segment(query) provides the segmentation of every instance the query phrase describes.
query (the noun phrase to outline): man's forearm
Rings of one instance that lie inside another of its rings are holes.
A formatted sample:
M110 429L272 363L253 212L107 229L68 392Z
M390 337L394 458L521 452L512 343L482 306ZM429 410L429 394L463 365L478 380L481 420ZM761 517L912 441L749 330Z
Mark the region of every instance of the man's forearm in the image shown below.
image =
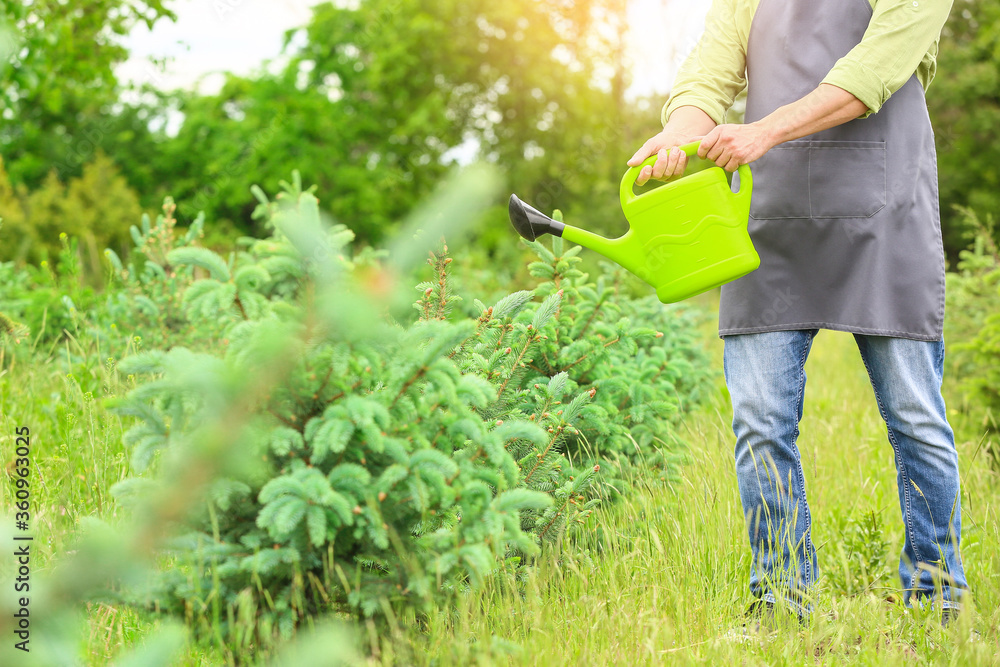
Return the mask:
M795 102L782 106L767 116L757 121L743 125L720 125L702 140L698 155L708 158L729 171L734 171L741 165L755 161L776 145L845 123L862 115L869 108L852 94L836 86L821 83L818 88Z
M767 116L756 122L766 133L772 146L809 135L844 123L859 117L867 111L868 107L851 93L836 86L828 84L820 84L815 90L795 102L780 107Z
M694 106L682 106L677 108L671 113L665 129L673 130L681 134L697 137L703 136L716 127L715 121L703 110Z

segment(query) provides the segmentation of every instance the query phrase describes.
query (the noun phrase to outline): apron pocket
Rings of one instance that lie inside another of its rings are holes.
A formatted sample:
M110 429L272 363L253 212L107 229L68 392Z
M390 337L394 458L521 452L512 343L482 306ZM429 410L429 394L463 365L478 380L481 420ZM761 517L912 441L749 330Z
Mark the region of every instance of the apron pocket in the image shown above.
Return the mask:
M757 219L801 219L810 217L809 178L809 143L792 141L771 149L760 158L750 165L754 183L754 188L751 200L750 217Z
M864 218L871 217L886 205L886 158L885 141L812 141L810 147L809 170L809 194L812 218Z

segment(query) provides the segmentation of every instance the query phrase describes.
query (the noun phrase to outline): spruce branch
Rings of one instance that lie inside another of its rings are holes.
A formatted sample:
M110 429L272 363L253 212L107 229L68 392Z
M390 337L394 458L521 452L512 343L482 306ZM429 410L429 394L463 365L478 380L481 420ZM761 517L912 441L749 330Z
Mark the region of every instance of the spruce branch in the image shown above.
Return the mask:
M481 337L482 328L492 320L493 306L483 310L476 322L476 326L473 337ZM450 360L457 356L461 359L464 354L467 344L470 339L463 340L460 346L447 355Z
M447 319L447 308L448 304L447 287L447 267L453 260L448 256L448 247L442 238L443 251L439 254L431 253L432 262L438 275L438 287L437 318L443 320Z
M497 340L494 347L498 350L503 347L504 338L507 332L513 329L513 325L508 323L507 324L501 323L500 330L500 335Z
M524 357L532 345L541 338L537 332L530 336L517 357L510 373L503 382L500 387L497 394L497 401L500 400L507 388L512 378L516 375L517 369L521 364Z
M352 392L362 383L363 379L359 379L347 390L343 390L329 399L328 404L340 399L344 397L349 391ZM370 373L370 368L366 368L365 371Z
M572 368L590 357L591 353L588 352L568 365L562 368L564 371ZM603 348L607 348L621 341L621 336L616 336L615 338L603 343ZM584 384L582 380L580 384Z
M539 536L540 541L554 524L557 520L568 507L571 496L570 496L559 510L558 509L552 518L546 526L540 531Z
M390 404L390 409L395 406L398 401L414 383L420 380L429 369L429 367L425 365L421 365L418 369L416 373L412 374L405 382Z
M302 426L297 424L292 420L284 416L277 412L272 408L268 408L268 412L273 416L290 428L300 431L302 430Z
M583 337L595 319L605 302L607 297L606 295L602 295L602 296L592 310L588 318L579 332L576 337L578 339Z
M333 371L333 365L330 364L324 377L319 386L313 394L313 399L318 400L326 388ZM330 399L331 402L336 399ZM351 389L353 390L357 385ZM341 395L343 395L342 391Z
M535 465L524 479L523 482L526 485L545 459L551 449L562 434L565 425L563 424L554 429L554 434L544 450L537 457Z
M240 313L244 320L248 320L250 319L239 295L238 292L234 295L234 304L239 308Z

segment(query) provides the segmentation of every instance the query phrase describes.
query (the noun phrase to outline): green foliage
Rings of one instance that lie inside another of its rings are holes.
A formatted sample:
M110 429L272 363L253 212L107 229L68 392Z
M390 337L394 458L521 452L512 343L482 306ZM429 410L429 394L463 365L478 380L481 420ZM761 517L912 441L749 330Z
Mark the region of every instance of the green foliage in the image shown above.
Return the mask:
M942 35L938 62L939 73L928 92L928 106L934 126L938 158L942 220L946 248L949 257L954 263L976 232L958 206L967 206L980 211L1000 210L1000 172L997 168L998 155L995 149L1000 143L1000 63L996 56L1000 47L1000 3L995 0L956 0Z
M203 217L198 217L187 231L177 233L173 202L168 197L155 223L143 214L140 224L127 227L134 245L125 263L114 249L104 250L105 267L95 275L108 275L103 294L88 286L81 265L81 256L89 255L80 251L78 239L63 233L57 234L58 252L53 261L42 260L37 267L30 264L19 267L15 262L0 263L0 308L22 321L39 341L50 345L71 336L120 355L128 348L143 345L162 346L182 336L190 347L211 346L221 329L219 323L205 320L198 329L187 319L180 296L194 280L194 266L182 264L173 267L167 260L168 253L176 246L189 246L202 236Z
M165 0L82 0L70 3L59 0L1 0L0 13L0 106L10 115L0 127L0 153L5 159L13 181L36 190L54 166L63 180L79 175L81 166L92 159L100 148L118 159L137 149L136 138L149 136L149 130L127 110L119 114L109 113L109 108L118 101L119 86L114 69L129 56L120 39L140 22L150 27L161 17L173 18ZM150 154L136 153L129 158L130 164L148 160Z
M605 272L594 281L577 269L579 246L564 251L562 239L554 236L551 250L537 242L527 243L540 259L529 266L531 274L544 280L534 292L543 296L562 295L557 307L551 313L541 309L535 316L549 321L542 331L546 334L530 367L548 378L564 372L568 378L568 391L587 390L595 400L584 411L583 429L569 446L594 458L641 461L669 472L679 455L678 442L672 430L678 416L692 404L697 404L710 386L707 360L696 339L697 313L683 306L663 306L651 295L636 300L624 296L625 271L606 262Z
M34 324L41 340L82 340L112 354L102 366L134 388L107 406L132 425L123 436L135 474L113 488L123 505L166 496L160 506L182 530L166 551L174 565L141 587L127 586L128 599L185 618L197 632L237 651L286 637L308 618L329 610L381 617L422 610L468 586L479 586L499 570L514 571L547 544L585 526L596 505L614 489L617 470L631 458L655 460L659 441L667 455L660 463L680 453L670 432L680 399L642 423L625 419L635 406L608 408L626 397L601 384L608 378L573 355L588 354L627 365L662 340L676 358L701 358L682 332L692 321L675 308L668 319L661 307L603 294L621 307L592 303L602 288L574 269L578 250L536 247L547 279L536 290L502 296L491 308L475 299L471 318L453 285L447 245L430 254L432 279L419 284L413 322L396 322L371 308L391 279L387 267L405 266L408 249L384 264L385 251L350 252L353 234L342 225L324 226L318 202L296 174L273 202L258 189L255 215L271 236L244 240L224 256L200 246L203 217L185 231L178 230L170 198L155 222L146 217L129 230L134 247L125 259L108 249L109 283L103 295L82 286L76 240L63 235L58 266L20 271L1 263L0 311L44 318ZM240 464L190 466L208 481L177 499L172 460L208 456L218 438L231 438ZM74 343L61 361L83 392L112 396L96 374L85 369L93 353ZM58 313L22 301L35 297L58 298ZM634 325L655 323L667 336ZM420 218L433 231L436 217Z
M824 577L832 590L842 595L858 595L871 592L878 586L888 584L889 571L886 567L890 544L886 537L882 519L872 510L860 516L835 515L838 524L832 533L839 538L833 542L834 549L824 570Z
M149 23L169 15L166 2L122 3L118 0L91 0L64 8L53 0L24 6L8 2L18 43L28 45L30 55L9 69L9 92L19 122L0 127L0 146L15 184L38 190L53 166L65 183L101 150L108 154L151 210L169 193L183 204L178 216L185 225L201 211L214 221L206 246L222 240L216 230L264 236L249 221L252 208L244 194L255 181L272 190L296 166L331 196L323 205L336 219L349 221L361 241L377 242L445 176L460 146L499 164L518 164L507 186L546 208L562 201L578 224L610 233L624 226L614 194L626 157L656 128L649 101L626 102L624 92L630 83L625 59L626 11L621 0L592 0L564 3L403 0L366 0L356 3L320 3L308 24L287 34L284 67L262 68L248 77L229 74L217 94L156 90L156 74L151 70L141 103L120 101L112 66L127 55L111 39L139 20ZM480 243L491 250L504 238L501 225L482 224ZM175 134L162 131L168 119L181 121ZM72 27L74 40L56 37ZM75 44L95 49L84 57ZM40 104L29 103L44 91ZM43 113L49 103L59 109Z
M4 313L0 312L0 334L12 337L17 343L30 332L25 325L12 319Z
M13 188L0 160L0 215L4 220L0 259L37 262L56 257L60 250L60 234L75 237L83 244L82 258L87 278L92 281L101 274L100 250L110 246L120 250L127 237L129 227L141 214L138 197L130 188L112 161L99 151L94 160L85 165L81 176L71 179L64 185L52 170L40 188L29 192L24 186Z
M176 207L171 198L166 198L162 212L153 223L144 213L138 226L132 224L129 229L133 245L126 264L113 249L104 250L110 268L109 287L103 307L92 314L91 336L99 340L109 339L112 344L122 336L135 340L144 341L151 346L165 346L182 336L190 347L211 345L221 331L221 323L202 319L197 328L186 315L187 302L181 299L195 279L194 263L186 262L183 254L178 258L173 254L181 251L196 255L207 250L193 245L203 237L204 216L198 216L187 230L178 230L174 216Z
M523 483L530 488L554 493L556 503L551 511L524 524L546 538L589 516L594 498L627 491L623 483L609 474L636 463L659 470L662 478L672 478L684 450L673 430L678 417L700 401L711 385L707 360L696 339L696 314L683 307L665 307L652 296L634 300L621 293L624 271L607 264L607 273L593 282L577 268L580 246L565 250L562 239L554 236L551 249L538 242L526 243L540 258L528 267L533 276L544 279L533 292L521 291L502 298L490 308L475 300L476 326L475 343L461 347L455 355L466 373L474 373L496 386L496 402L486 416L501 421L516 418L538 423L549 436L541 443L522 438L508 445L524 472ZM445 251L430 258L437 280L416 286L423 293L415 306L423 318L445 318L454 297L447 290L446 272L450 262ZM589 489L590 475L603 468L603 486Z
M569 4L522 1L500 5L483 1L367 0L351 3L318 3L308 24L286 35L287 65L247 76L228 74L218 94L156 91L159 101L147 111L160 121L169 114L183 119L175 136L157 136L150 188L168 186L181 205L179 217L186 220L202 210L211 220L228 220L248 234L264 235L246 224L251 210L244 195L253 182L271 191L295 167L330 196L323 205L337 220L348 221L361 242L378 242L447 174L456 147L478 143L480 156L502 164L519 164L508 186L547 207L559 200L572 204L575 218L595 229L620 218L615 185L633 145L647 134L642 122L655 123L654 116L625 103L626 67L618 55L624 48L625 6L617 0L589 0ZM483 242L491 247L498 242L496 228L484 226ZM130 158L127 173L144 173Z
M456 583L482 581L512 549L527 555L537 552L537 544L520 529L520 511L542 511L552 502L547 495L517 488L519 469L504 447L505 430L496 431L477 413L491 396L475 378L463 376L448 355L472 334L473 323L424 322L405 331L383 325L360 340L345 339L340 331L311 325L309 296L294 302L260 265L295 257L307 282L316 281L323 267L309 264L284 233L278 219L273 237L252 246L265 251L259 258L248 252L234 268L206 249L176 248L167 255L179 264L203 267L211 273L193 282L182 294L191 321L210 319L226 324L227 347L222 358L177 348L133 356L121 363L121 372L156 378L142 383L114 410L140 419L126 435L137 471L150 465L157 450L171 451L221 408L217 398L227 387L245 385L276 353L273 336L289 332L287 379L262 399L242 439L245 456L265 462L264 472L247 478L216 481L201 512L188 519L189 532L172 544L182 566L167 573L148 594L163 610L185 615L204 634L210 634L219 616L200 617L203 609L222 607L243 616L248 604L258 640L287 636L304 617L329 608L350 608L366 615L382 614L385 604L419 606ZM350 236L339 225L328 231L332 252L343 253ZM295 192L296 209L316 212L315 199L309 193ZM222 618L221 625L227 641L238 641L236 625ZM200 299L211 293L215 310L199 308L193 295ZM237 301L259 303L256 309L236 307ZM252 273L262 280L234 281ZM514 435L538 427L525 423ZM118 485L123 497L131 487Z
M983 222L971 208L963 208L967 228L978 230L973 245L960 253L957 272L947 274L947 303L946 338L952 342L949 365L954 375L960 379L966 395L961 408L973 413L976 421L981 423L986 434L983 443L986 452L990 454L995 468L1000 470L1000 445L996 439L997 419L1000 414L1000 311L1000 252L995 240L994 224L991 215Z
M23 323L21 336L31 335L34 340L49 344L88 332L88 314L97 311L101 296L92 288L86 285L82 278L78 240L63 233L58 235L59 250L54 263L44 260L37 266L20 266L13 262L0 263L0 310Z
M601 471L646 456L667 470L679 450L670 425L682 407L676 373L688 369L694 387L705 379L703 369L685 364L704 360L685 333L691 317L618 298L601 277L595 285L574 268L577 251L534 245L542 261L532 270L549 278L534 292L514 292L488 307L476 300L477 318L455 315L447 245L429 255L434 278L417 286L416 322L400 324L367 315L382 268L378 253L349 251L353 235L343 225L321 226L318 203L297 177L273 203L258 190L258 215L273 234L226 258L193 244L195 236L145 252L166 261L174 272L193 272L185 284L172 283L188 322L199 332L218 325L222 346L198 351L178 346L131 355L117 369L140 382L113 410L137 420L124 436L136 472L149 471L156 486L157 462L204 435L202 426L227 410L225 397L238 387L256 387L275 367L280 379L247 405L247 420L229 426L250 469L214 479L169 549L176 565L130 595L137 604L185 617L201 636L215 636L232 647L287 637L305 619L330 610L380 617L421 609L538 553L540 543L558 541L570 527L584 525L601 497L608 496ZM149 493L137 480L126 480L113 489L123 503ZM644 394L617 380L648 374ZM158 225L136 230L137 243L160 237ZM669 336L635 326L628 318L667 329ZM150 282L165 281L164 271L152 270Z

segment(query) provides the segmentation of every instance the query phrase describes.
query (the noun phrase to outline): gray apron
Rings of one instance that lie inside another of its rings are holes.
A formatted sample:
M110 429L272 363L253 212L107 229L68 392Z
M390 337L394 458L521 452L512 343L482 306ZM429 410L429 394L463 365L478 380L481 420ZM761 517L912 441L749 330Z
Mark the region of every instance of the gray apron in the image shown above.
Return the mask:
M876 114L776 146L750 166L755 181L748 230L762 261L759 269L721 288L719 336L770 331L821 328L923 340L941 340L944 314L944 257L939 218L936 157L932 130L920 81L913 75ZM838 60L861 41L873 12L867 0L761 0L752 22L747 49L748 93L745 122L753 122L813 91Z

